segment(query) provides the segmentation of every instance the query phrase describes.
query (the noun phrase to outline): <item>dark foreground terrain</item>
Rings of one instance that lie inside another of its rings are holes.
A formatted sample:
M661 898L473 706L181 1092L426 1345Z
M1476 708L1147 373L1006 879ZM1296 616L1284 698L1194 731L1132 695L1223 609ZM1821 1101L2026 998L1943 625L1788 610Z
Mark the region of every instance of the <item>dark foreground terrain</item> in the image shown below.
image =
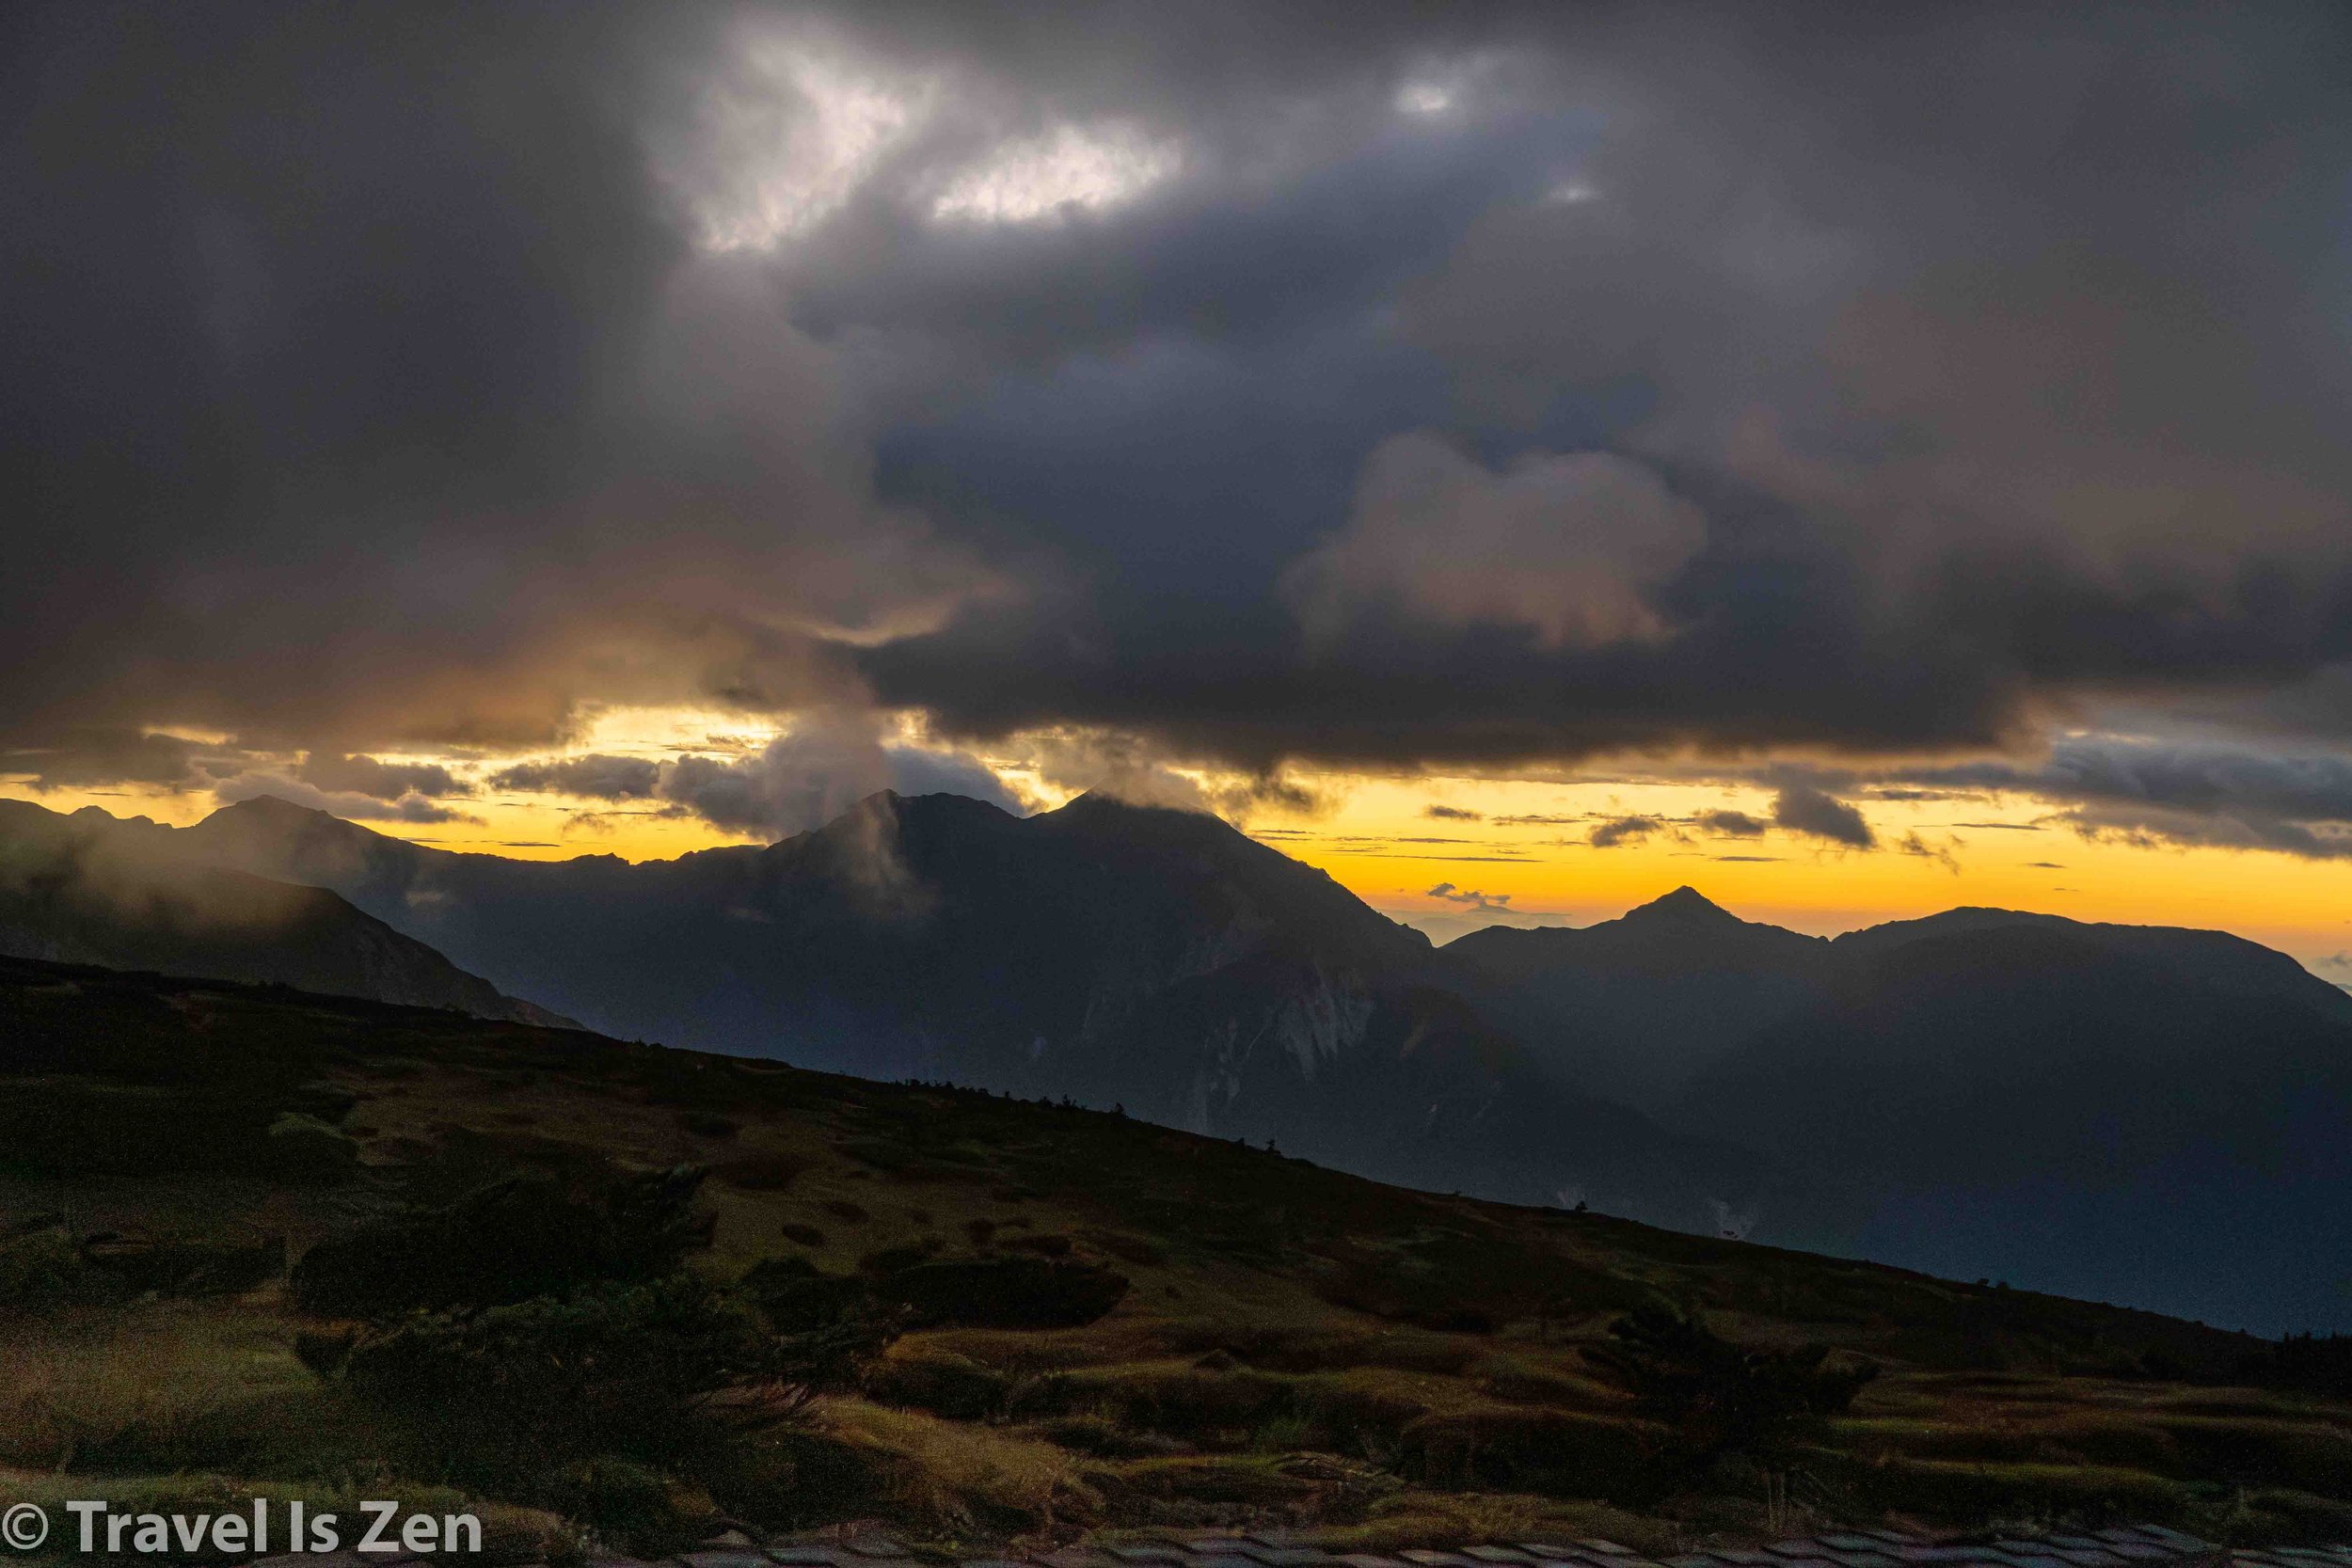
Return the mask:
M2352 1410L2337 1344L2272 1344L2153 1315L1650 1228L1621 1219L1413 1193L1122 1117L941 1087L877 1084L509 1022L265 989L0 959L0 1496L194 1511L249 1496L477 1508L512 1560L608 1546L664 1552L738 1524L759 1532L876 1521L911 1546L955 1553L1215 1528L1316 1528L1337 1547L1601 1536L1659 1557L1700 1543L1845 1528L2087 1528L2144 1520L2226 1543L2352 1538Z

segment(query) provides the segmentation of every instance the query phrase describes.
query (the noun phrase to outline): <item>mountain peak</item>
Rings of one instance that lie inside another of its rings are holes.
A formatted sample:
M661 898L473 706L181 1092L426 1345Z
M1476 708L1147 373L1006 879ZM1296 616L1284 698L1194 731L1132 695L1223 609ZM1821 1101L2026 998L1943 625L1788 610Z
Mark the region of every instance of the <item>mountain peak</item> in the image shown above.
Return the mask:
M298 805L275 795L259 794L220 806L212 815L215 816L229 816L259 819L303 820L332 817L332 814Z
M1628 911L1625 919L1670 918L1678 923L1746 924L1685 884L1656 899Z

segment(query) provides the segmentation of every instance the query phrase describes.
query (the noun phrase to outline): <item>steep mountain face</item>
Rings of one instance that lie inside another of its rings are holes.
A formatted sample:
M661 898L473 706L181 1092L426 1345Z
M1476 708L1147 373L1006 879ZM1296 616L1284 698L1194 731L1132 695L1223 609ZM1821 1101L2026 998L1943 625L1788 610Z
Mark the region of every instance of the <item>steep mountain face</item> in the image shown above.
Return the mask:
M1820 1002L1765 1027L1694 1080L1672 1121L1776 1154L1794 1185L1775 1201L1772 1237L1967 1276L1994 1275L2268 1331L2352 1324L2352 1037L2343 994L2277 955L2214 933L1939 918L1907 942L1882 935L1845 953Z
M1752 1155L1663 1134L1638 1113L1547 1075L1510 1036L1430 979L1427 940L1371 910L1329 879L1205 816L1127 805L1093 795L1025 820L964 797L880 795L818 830L764 848L726 848L634 867L608 858L537 864L417 848L273 800L230 807L178 836L188 856L327 886L509 988L545 998L604 1031L882 1077L946 1078L1026 1096L1069 1097L1199 1132L1262 1142L1386 1179L1533 1202L1588 1200L1610 1211L1709 1231L1763 1180Z
M1966 908L1822 941L1736 920L1686 892L1586 931L1480 932L1442 950L1451 974L1555 1076L1631 1101L1675 1132L1732 1142L1769 1156L1784 1180L1756 1210L1752 1236L1946 1273L2122 1300L2265 1331L2352 1324L2352 999L2282 955L2221 932L2088 924L2018 911Z
M332 893L187 861L166 849L169 832L141 819L124 823L93 809L64 816L25 802L0 800L0 955L199 977L281 984L322 992L407 1005L455 1008L483 1018L561 1024L566 1020L508 996Z
M1615 920L1580 928L1490 927L1451 942L1438 956L1446 980L1529 1045L1562 1080L1661 1115L1671 1110L1689 1081L1767 1022L1806 1005L1819 995L1832 943L1771 926L1740 920L1685 886Z

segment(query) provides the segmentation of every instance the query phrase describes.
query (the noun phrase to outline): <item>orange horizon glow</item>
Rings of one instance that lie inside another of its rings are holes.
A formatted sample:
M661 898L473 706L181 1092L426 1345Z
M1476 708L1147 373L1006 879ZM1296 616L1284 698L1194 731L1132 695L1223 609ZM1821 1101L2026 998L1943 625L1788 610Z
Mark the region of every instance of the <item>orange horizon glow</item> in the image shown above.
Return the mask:
M1849 849L1772 830L1754 837L1727 837L1693 824L1699 814L1731 811L1769 821L1772 794L1754 785L1631 780L1570 781L1308 772L1291 775L1317 801L1313 810L1252 807L1235 824L1261 841L1327 873L1375 908L1446 939L1489 924L1586 926L1688 884L1739 916L1822 936L1966 905L2028 910L2091 921L2225 929L2288 953L2327 979L2352 979L2352 864L2261 850L2158 846L2084 836L2032 799L1989 794L1899 801L1853 793L1882 847ZM716 846L765 842L651 801L583 802L556 796L484 792L445 802L458 816L434 823L354 817L370 830L434 847L541 861L610 854L633 862L666 859ZM0 780L0 792L64 812L85 806L185 826L215 809L212 795L144 789L37 791ZM608 727L577 749L657 756L714 749L706 715L621 735ZM1059 805L1074 792L1046 784L1021 757L989 758L1011 792L1041 810ZM1627 816L1655 817L1664 826L1638 841L1596 848L1589 840L1597 823ZM739 724L719 742L755 748L775 732Z

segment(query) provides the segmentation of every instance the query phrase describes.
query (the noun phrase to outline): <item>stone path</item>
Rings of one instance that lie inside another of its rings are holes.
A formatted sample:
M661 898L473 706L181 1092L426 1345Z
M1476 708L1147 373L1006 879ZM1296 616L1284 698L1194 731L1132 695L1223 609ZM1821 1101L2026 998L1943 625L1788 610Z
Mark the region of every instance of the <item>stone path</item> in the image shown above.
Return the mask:
M1708 1548L1653 1560L1614 1543L1592 1539L1378 1552L1343 1552L1316 1546L1311 1533L1187 1535L1158 1544L1065 1548L1025 1559L961 1559L959 1568L2352 1568L2352 1545L2231 1550L2162 1527L2139 1526L2093 1532L1957 1545L1887 1530L1856 1530L1771 1544L1760 1549ZM663 1563L696 1568L942 1568L940 1559L918 1557L890 1539L872 1535L840 1543L715 1543ZM426 1560L340 1553L263 1559L250 1568L391 1568ZM627 1558L593 1559L589 1568L662 1568Z

